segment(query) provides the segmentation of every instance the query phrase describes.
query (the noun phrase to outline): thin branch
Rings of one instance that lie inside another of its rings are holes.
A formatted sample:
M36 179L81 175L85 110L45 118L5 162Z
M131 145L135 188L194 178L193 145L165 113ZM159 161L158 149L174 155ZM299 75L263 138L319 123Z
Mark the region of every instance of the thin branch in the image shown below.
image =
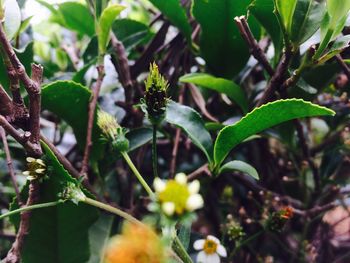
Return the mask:
M349 82L350 80L350 68L344 61L341 55L339 54L335 56L336 60L341 67L343 71L346 75L348 79Z
M15 191L18 204L21 205L22 203L20 195L20 192L16 181L16 177L14 169L10 152L6 136L5 130L1 127L0 128L0 135L2 139L3 144L6 157L7 164L9 173L12 181L13 186Z
M277 89L281 86L286 74L292 55L291 51L287 50L283 55L281 60L276 69L275 73L272 77L265 90L261 98L257 104L257 108L258 107L270 101Z
M258 43L252 33L248 24L245 16L241 16L239 17L235 17L235 21L242 36L245 41L246 41L249 48L250 52L253 56L264 68L268 73L271 76L275 75L274 74L274 70L268 61L266 56L265 56L264 52L260 47Z
M5 263L19 263L21 259L21 258L20 254L24 243L24 240L29 231L30 223L30 219L31 211L26 211L22 213L21 214L21 219L17 235L16 234L16 239L8 253L6 257L2 262ZM30 182L29 188L28 199L27 198L26 206L31 206L38 202L39 196L39 182L36 180L34 180Z
M92 138L93 126L95 115L96 108L99 95L101 88L104 75L104 66L102 65L98 65L97 68L98 73L98 77L93 89L93 96L89 104L88 120L87 133L86 142L83 159L82 163L82 167L80 172L80 176L83 176L87 178L88 166L92 144Z
M29 140L33 143L33 151L29 153L33 156L38 156L42 155L41 147L39 142L40 138L40 115L41 105L40 86L42 78L43 68L38 65L32 64L32 79L28 76L23 65L18 58L6 36L4 29L2 24L0 22L0 43L2 46L3 50L9 59L12 65L16 72L18 77L22 82L29 96L30 105L29 109L30 117L30 136Z
M9 97L7 93L4 89L0 83L0 103L1 105L0 110L0 114L7 117L11 117L11 116L13 112L13 107L11 98Z

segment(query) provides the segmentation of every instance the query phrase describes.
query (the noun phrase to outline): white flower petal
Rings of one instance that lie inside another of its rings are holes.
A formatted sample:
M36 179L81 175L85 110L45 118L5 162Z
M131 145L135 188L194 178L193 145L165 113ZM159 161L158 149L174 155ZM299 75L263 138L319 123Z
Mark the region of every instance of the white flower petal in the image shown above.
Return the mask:
M187 183L187 178L186 174L182 173L178 173L177 175L176 173L175 180L175 181L179 183L179 184L183 184L183 185Z
M36 159L36 162L42 166L46 167L45 162L44 164L43 160L39 159Z
M218 245L217 250L216 252L218 252L216 253L222 257L226 257L227 256L227 252L224 246L220 245Z
M39 168L40 169L36 169L35 172L39 174L41 174L45 172L45 169Z
M194 249L197 250L202 250L204 248L205 240L206 239L199 239L201 240L196 240L193 245Z
M172 216L174 214L175 210L175 204L172 202L166 202L162 204L162 209L165 214L169 216Z
M191 195L187 200L186 205L186 209L189 211L193 211L202 207L203 207L204 203L202 196L199 194L193 194L195 195Z
M36 159L35 159L31 157L27 157L26 160L27 162L32 163L30 162L35 162Z
M207 238L208 240L212 240L213 241L218 245L220 245L220 240L214 236L212 235L208 235Z
M200 188L200 184L198 180L194 180L194 181L188 184L188 189L190 193L190 194L194 194L198 193Z
M200 251L202 252L199 252L196 258L196 262L199 263L207 263L207 255L204 251Z
M26 176L30 175L30 171L23 171L22 174Z
M220 263L220 258L218 254L214 253L215 254L207 255L207 259L206 257L207 260L206 263Z
M156 192L160 192L164 191L164 190L166 187L166 183L162 180L159 178L155 178L153 184L154 188Z

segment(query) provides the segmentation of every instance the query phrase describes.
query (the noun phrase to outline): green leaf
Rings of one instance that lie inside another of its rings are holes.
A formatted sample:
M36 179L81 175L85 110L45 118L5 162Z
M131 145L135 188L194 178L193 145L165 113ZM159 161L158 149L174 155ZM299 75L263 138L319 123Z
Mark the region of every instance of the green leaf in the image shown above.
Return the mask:
M269 35L270 35L274 45L275 49L280 52L282 48L282 33L277 18L274 13L274 5L273 0L254 0L250 6L249 7L249 11L258 21L266 30Z
M108 242L111 232L114 217L110 215L102 214L101 214L98 220L92 226L89 231L90 249L90 258L88 262L86 263L103 263L104 250Z
M332 28L334 29L339 20L340 20L347 16L348 13L350 9L350 0L340 0L342 1L336 0L327 0L327 10L330 17L330 28Z
M191 35L192 29L189 23L189 21L187 17L185 9L181 6L181 1L179 0L148 0L161 11L164 16L168 18L170 22L180 30L186 38L189 43L191 43Z
M202 31L200 39L200 49L202 57L205 59L208 70L214 75L230 79L236 75L245 65L250 55L246 43L242 38L234 21L234 17L244 15L247 13L247 8L252 0L219 0L194 0L192 11L193 15L200 25ZM259 28L257 23L253 20L253 17L249 17L249 23L252 31L255 36L259 36Z
M130 152L134 150L151 141L153 136L153 130L149 128L138 128L132 130L127 133L126 132L126 137L129 141L129 149L128 151ZM159 138L163 137L163 135L159 133L157 133L157 138Z
M298 99L287 99L285 100L280 100L269 103L255 109L249 113L239 121L232 125L226 127L221 130L215 142L214 149L214 158L216 167L220 166L220 165L232 149L248 137L286 121L298 118L318 116L329 115L333 115L336 113L329 109Z
M346 36L342 36L337 39L336 40L332 45L325 55L324 55L319 59L319 63L322 64L324 63L335 56L343 51L347 48L349 47L350 41L350 36L348 35L344 35Z
M58 5L58 10L61 15L58 17L59 21L63 18L64 20L64 24L68 29L76 31L82 35L86 35L92 37L95 33L94 24L94 20L88 8L84 5L77 2L66 2Z
M21 13L17 0L6 0L4 6L5 10L4 15L5 22L4 20L4 29L8 39L12 40L20 28L21 24Z
M109 41L110 31L113 23L116 18L125 7L117 4L113 4L104 9L98 22L98 31L97 33L98 37L99 51L101 55L105 54Z
M212 160L212 153L213 149L211 137L208 131L206 130L205 125L201 117L198 112L191 108L180 104L173 101L169 101L166 111L166 121L179 127L185 132L196 146L203 151L207 158L210 163Z
M190 83L222 93L226 94L230 99L238 104L245 113L247 112L248 108L248 102L244 92L237 84L232 81L225 79L221 78L217 78L208 74L200 73L191 73L193 74L188 74L180 78L180 82Z
M178 234L179 239L183 245L186 250L188 249L190 243L191 231L191 226L190 224L184 225L186 224L181 224L180 227Z
M82 151L85 147L86 137L86 133L88 118L88 107L91 96L91 91L80 84L70 81L56 81L43 87L42 92L42 108L48 110L67 122L72 127L79 147ZM104 146L100 140L99 140L101 132L96 122L96 116L95 118L92 136L93 147L91 153L92 159L98 158L103 155Z
M226 172L237 171L247 174L254 178L254 179L259 180L259 176L258 173L254 167L247 163L242 161L236 160L235 161L231 161L223 165L220 169L218 173L219 174Z
M69 201L54 207L46 208L32 211L30 222L30 232L26 237L22 255L22 262L25 263L86 263L90 256L89 243L89 229L97 219L98 213L97 209L83 203L76 205ZM58 194L62 192L67 182L71 182L78 185L77 180L73 179L59 162L56 157L46 145L42 143L49 172L49 179L45 180L40 186L40 196L39 203L49 202L58 200ZM91 195L85 191L86 195Z
M294 13L293 18L291 29L291 40L295 45L299 45L303 43L307 40L320 28L323 18L325 14L325 7L324 3L319 3L314 0L299 0L296 5Z
M128 19L119 19L114 22L112 26L112 30L120 41L124 44L124 47L128 50L132 48L144 40L146 37L151 35L149 28L146 24L134 20Z
M296 7L298 0L274 0L276 4L277 11L278 11L282 19L283 25L287 32L290 33L291 31L292 22L293 18L294 11Z

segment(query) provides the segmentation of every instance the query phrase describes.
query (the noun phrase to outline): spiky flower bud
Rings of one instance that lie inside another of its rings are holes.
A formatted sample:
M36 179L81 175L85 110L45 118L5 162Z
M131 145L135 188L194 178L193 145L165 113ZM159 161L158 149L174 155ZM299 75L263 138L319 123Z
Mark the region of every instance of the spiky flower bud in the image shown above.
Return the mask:
M118 124L116 119L112 116L106 112L102 111L98 111L98 118L97 123L98 125L101 129L103 134L106 138L107 140L111 141L113 148L121 152L126 152L129 148L129 142L127 138L125 136L125 130Z
M164 119L167 101L167 97L166 92L168 87L168 83L165 79L159 72L158 66L154 63L150 65L150 72L147 79L145 83L146 90L145 91L144 102L145 106L143 109L147 116L149 120L153 125L157 125Z

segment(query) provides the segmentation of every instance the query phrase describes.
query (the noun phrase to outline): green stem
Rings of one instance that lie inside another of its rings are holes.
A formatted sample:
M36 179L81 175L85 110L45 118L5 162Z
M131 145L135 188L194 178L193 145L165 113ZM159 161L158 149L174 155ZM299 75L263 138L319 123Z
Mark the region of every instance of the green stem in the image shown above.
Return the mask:
M126 152L121 152L122 155L129 166L130 168L133 172L141 184L147 192L150 197L152 197L154 194L151 188L150 187L139 172L133 163L129 156Z
M157 125L153 125L153 132L152 149L152 156L153 170L154 178L158 177L158 169L157 164L158 164L157 147Z
M24 207L14 210L11 211L7 213L0 215L0 219L2 219L9 216L20 213L25 211L29 211L31 210L43 208L55 206L59 204L65 202L61 200L59 200L59 201L43 203Z
M175 235L175 237L173 241L173 248L176 253L184 263L193 263L192 259L191 258L187 252L183 245L179 239L177 235Z
M334 32L334 30L330 29L329 28L325 36L319 46L314 56L313 57L313 61L315 61L319 59L324 51L327 47L329 43L330 42Z
M117 215L132 223L140 225L144 225L143 223L127 213L119 209L109 205L103 203L87 197L81 202L91 205L109 212Z

